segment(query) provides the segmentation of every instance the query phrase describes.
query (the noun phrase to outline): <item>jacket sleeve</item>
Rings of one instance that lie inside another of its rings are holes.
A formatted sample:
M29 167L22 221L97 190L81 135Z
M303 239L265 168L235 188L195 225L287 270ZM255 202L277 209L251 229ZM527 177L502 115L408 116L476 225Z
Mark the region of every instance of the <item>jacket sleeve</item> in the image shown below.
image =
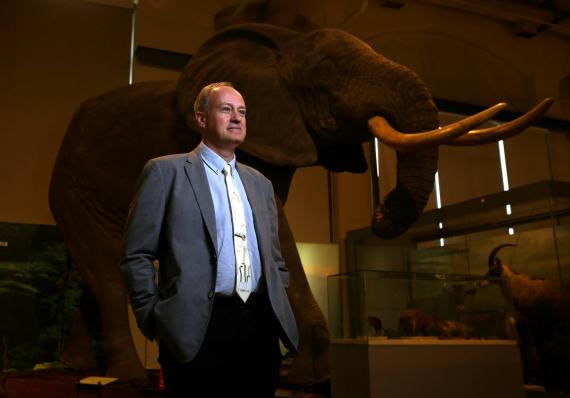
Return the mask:
M279 226L278 219L279 215L276 204L273 188L271 182L267 181L269 186L268 193L268 206L270 217L271 249L271 254L274 261L278 268L282 282L285 288L288 288L289 284L289 272L282 255L279 236Z
M162 174L158 163L151 160L145 166L138 182L135 195L130 207L124 233L123 252L120 268L124 275L132 306L139 328L146 337L152 340L156 335L156 328L153 318L153 309L158 300L158 291L155 280L155 271L153 263L158 257L160 237L165 207L165 192Z

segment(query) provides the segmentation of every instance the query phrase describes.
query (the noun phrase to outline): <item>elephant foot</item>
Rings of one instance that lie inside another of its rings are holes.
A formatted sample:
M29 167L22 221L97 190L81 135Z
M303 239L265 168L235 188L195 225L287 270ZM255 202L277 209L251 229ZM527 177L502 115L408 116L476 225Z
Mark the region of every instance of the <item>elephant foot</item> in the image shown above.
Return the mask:
M87 349L78 347L73 347L72 349L66 348L64 352L60 355L60 362L72 369L80 370L84 370L95 369L97 366L97 364L89 346L88 345Z
M107 368L106 375L110 377L116 377L123 381L131 383L140 386L148 386L149 382L149 377L137 354L130 336L120 338L116 337L112 338L111 343L107 352Z
M97 368L97 362L93 353L91 345L92 342L91 335L86 322L82 311L77 311L73 321L70 335L62 353L60 357L60 361L67 366L73 369L84 370Z
M301 339L300 343L299 350L293 361L289 370L288 381L292 384L309 386L321 384L330 380L330 356L329 352L330 340L329 334L327 328L321 325L312 325L307 332L311 337L306 339Z
M109 363L106 374L109 377L114 377L137 386L146 387L150 386L151 381L146 371L138 359L136 361L126 360Z

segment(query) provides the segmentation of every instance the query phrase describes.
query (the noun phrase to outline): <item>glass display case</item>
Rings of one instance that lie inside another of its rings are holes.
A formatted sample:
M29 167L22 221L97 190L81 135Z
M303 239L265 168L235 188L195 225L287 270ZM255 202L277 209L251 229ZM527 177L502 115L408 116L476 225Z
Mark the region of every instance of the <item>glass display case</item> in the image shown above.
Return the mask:
M373 270L386 270L474 275L482 276L488 272L487 258L494 248L503 244L515 245L500 252L501 259L515 270L529 276L547 279L565 289L570 282L570 190L570 183L557 181L542 181L507 191L488 195L445 207L424 212L413 226L403 236L391 241L384 241L374 236L369 227L348 232L346 243L346 271Z
M348 232L346 243L346 273L329 280L329 308L342 308L330 316L331 331L337 342L360 339L368 343L378 341L399 342L438 340L438 344L462 339L473 345L486 344L491 341L512 342L519 349L517 362L522 363L525 384L539 384L552 391L568 390L570 377L570 321L568 308L542 312L550 314L539 321L529 319L528 311L514 311L514 298L503 295L499 286L500 279L488 280L490 254L500 247L497 256L513 275L546 284L549 296L570 297L570 182L548 180L518 187L505 192L499 192L423 213L418 220L403 236L391 241L384 241L374 236L370 227ZM562 324L557 331L557 354L541 358L542 337L536 338L532 323ZM334 306L330 300L337 300Z
M464 275L385 271L362 271L329 276L328 283L329 330L333 339L421 339L429 340L440 339L503 339L516 340L516 333L513 329L514 309L501 292L500 279Z
M516 318L512 306L501 293L500 279L449 274L387 271L359 271L346 274L333 275L328 277L329 325L331 336L331 380L333 397L452 397L524 397L521 361L517 345Z

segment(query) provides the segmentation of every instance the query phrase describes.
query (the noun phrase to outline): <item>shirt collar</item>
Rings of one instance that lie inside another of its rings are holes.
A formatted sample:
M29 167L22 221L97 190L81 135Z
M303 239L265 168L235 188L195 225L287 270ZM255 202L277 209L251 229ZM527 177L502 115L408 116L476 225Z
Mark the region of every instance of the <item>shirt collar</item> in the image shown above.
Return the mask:
M202 140L200 143L200 151L203 162L216 174L220 174L227 163L231 165L232 169L235 169L236 158L235 156L228 162L227 162L206 145Z

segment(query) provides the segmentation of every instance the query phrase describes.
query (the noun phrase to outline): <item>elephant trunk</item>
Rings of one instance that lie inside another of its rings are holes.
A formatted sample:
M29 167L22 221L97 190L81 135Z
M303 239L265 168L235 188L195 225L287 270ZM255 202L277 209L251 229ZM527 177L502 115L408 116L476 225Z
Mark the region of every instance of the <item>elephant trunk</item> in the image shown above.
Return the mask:
M398 153L397 159L398 165L397 185L374 209L371 225L374 233L382 239L394 239L409 229L419 216L425 207L433 186L438 158L437 150L424 151L421 155L416 154L412 157L408 154Z
M403 134L395 130L384 118L374 117L369 120L369 128L372 134L382 142L398 150L397 157L397 185L374 210L372 221L372 228L375 234L383 239L392 239L407 231L423 211L433 187L435 172L437 171L438 155L437 145L457 138L490 118L503 109L507 105L502 103L454 124L441 128L439 126L437 110L427 91L421 96L422 86L416 86L415 91L420 91L420 100L409 111L404 122L398 123L403 131L413 133Z
M403 134L393 128L387 120L378 116L371 117L368 123L371 133L382 142L398 150L398 175L396 188L386 196L385 200L377 205L372 217L372 228L375 234L383 239L392 239L405 232L415 221L424 209L432 189L438 160L438 145L472 146L493 142L516 135L531 125L543 115L552 104L552 98L547 98L517 119L499 126L476 130L471 129L484 123L506 107L506 103L499 103L481 112L444 127L437 127L437 111L432 101L423 99L415 112L410 112L409 124L402 123L406 131L417 131L413 134ZM422 132L421 126L432 130Z
M398 150L397 155L397 185L376 207L373 214L371 225L374 233L382 239L392 239L404 233L416 220L423 210L431 193L438 161L438 152L436 146L418 151L406 151ZM415 79L410 79L408 92L416 93L415 98L411 105L400 109L406 109L405 115L393 118L395 126L401 131L409 135L418 132L435 129L439 126L438 111L429 93L423 84L419 84Z

